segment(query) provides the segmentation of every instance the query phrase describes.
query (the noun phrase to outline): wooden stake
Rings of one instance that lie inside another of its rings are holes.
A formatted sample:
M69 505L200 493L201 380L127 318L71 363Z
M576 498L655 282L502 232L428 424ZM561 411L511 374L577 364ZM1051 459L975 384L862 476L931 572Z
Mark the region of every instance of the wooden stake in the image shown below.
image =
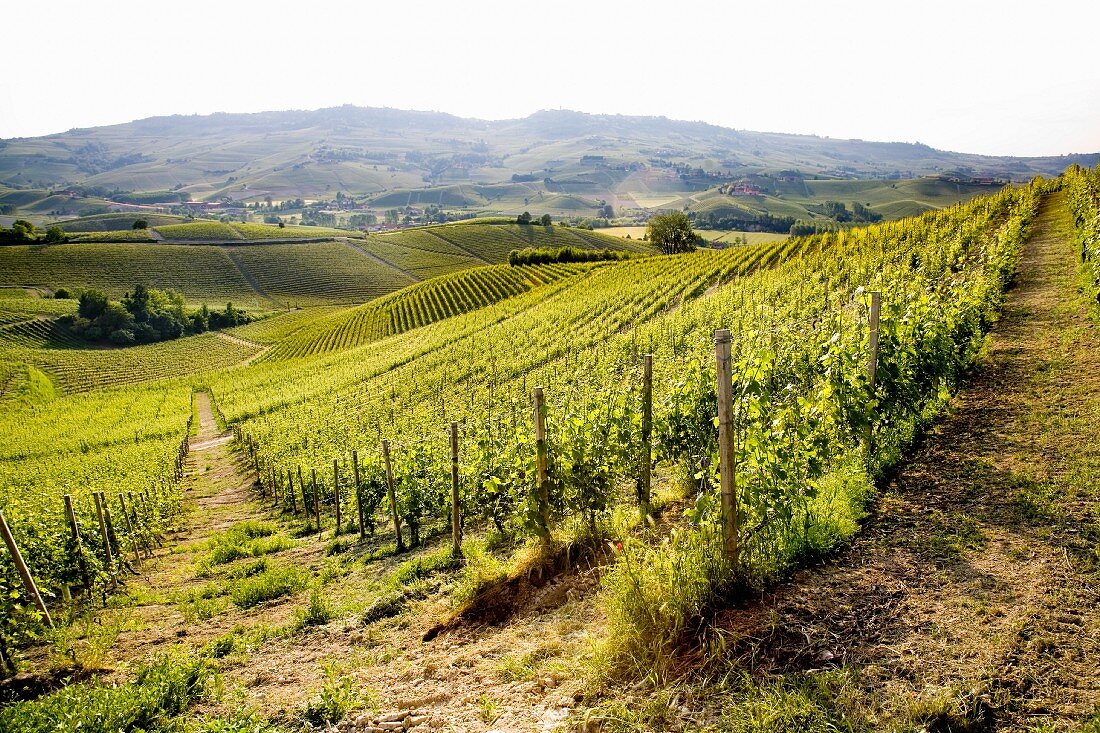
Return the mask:
M101 492L95 492L93 495L101 536L104 544L107 567L111 568L114 563L113 555L104 513L103 501Z
M539 526L535 531L544 540L548 540L550 536L549 523L549 491L547 469L547 449L545 429L545 405L543 387L536 386L533 392L533 401L536 447L536 466L537 496L539 516L538 521Z
M877 375L880 313L881 307L881 294L877 291L871 291L871 298L869 320L869 348L867 370L870 397L874 397L877 384ZM870 417L865 428L864 444L866 460L870 461L873 449L873 433Z
M878 349L879 339L879 327L881 303L881 294L877 290L870 293L871 297L869 327L868 381L873 395L877 380Z
M455 557L461 557L462 532L460 502L459 463L459 444L458 425L457 421L452 421L450 435L451 471L451 492L452 546L452 552Z
M90 589L91 582L83 552L79 529L72 501L71 495L66 494L63 498L66 513L76 550L79 569L86 588Z
M303 512L307 518L307 524L308 522L309 506L310 506L305 483L303 477L301 465L297 465L297 470L298 480L302 495L303 503Z
M130 539L133 551L135 555L135 559L139 567L141 566L141 559L134 530L132 525L123 493L119 492L117 495Z
M2 510L0 510L0 532L11 556L28 594L44 617L47 627L53 628L52 619L15 541Z
M336 525L335 536L338 536L342 530L342 518L339 473L338 459L333 459L334 495L335 503Z
M728 329L719 329L714 334L717 372L717 408L719 423L719 449L723 543L726 557L733 566L737 565L739 552L738 537L738 517L735 456L735 437L733 420L731 347L731 335Z
M387 439L383 439L382 444L387 487L388 497L390 503L392 518L396 536L396 552L403 552L405 547L401 532L401 527L399 514L397 509L394 486L390 452L390 441Z
M297 515L296 497L294 489L293 476L292 471L288 469L287 474L287 485L286 492L289 496L291 504L292 514Z
M137 502L134 501L133 492L127 492L128 501L128 505L133 516L133 520L136 525L139 521L139 517L137 509ZM146 557L152 557L152 552L149 543L146 537L143 534L142 539L142 545L144 549Z
M651 499L651 481L652 447L651 441L652 425L652 354L644 354L643 360L642 417L641 431L642 446L638 502L643 519L649 514Z
M360 538L366 538L366 533L364 511L360 487L360 475L357 451L353 449L352 454L352 464L354 487L358 515L359 529Z
M318 486L316 470L315 468L311 468L311 487L313 495L313 505L318 535L320 535L321 531L320 504L320 494Z

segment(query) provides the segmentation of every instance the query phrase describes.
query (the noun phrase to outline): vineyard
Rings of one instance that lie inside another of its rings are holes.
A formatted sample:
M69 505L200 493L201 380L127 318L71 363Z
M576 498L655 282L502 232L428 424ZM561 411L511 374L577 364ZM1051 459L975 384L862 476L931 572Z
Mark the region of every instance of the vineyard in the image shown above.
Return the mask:
M252 247L225 248L231 257L252 277L265 294L278 303L292 307L338 303L361 303L410 284L413 280L405 273L382 264L345 244L332 242L306 245L290 244L274 244Z
M545 293L536 291L446 322L447 329L422 329L415 348L388 339L366 353L357 348L305 365L267 365L211 384L227 417L255 442L258 466L276 484L300 468L320 475L316 489L330 506L348 503L347 485L333 486L327 468L334 458L346 466L353 449L362 462L361 473L377 483L382 463L377 447L384 438L393 442L400 522L417 538L418 528L445 521L447 465L442 426L455 419L463 423L463 508L470 521L511 533L550 536L554 525L582 521L593 527L617 502L639 467L639 353L654 353L654 453L673 465L687 466L716 450L710 340L717 326L736 323L733 340L734 389L737 399L738 486L743 486L741 525L748 528L739 566L726 571L747 578L772 577L808 547L824 548L852 531L872 477L891 463L955 384L987 329L1038 198L1037 189L1022 189L910 221L839 234L787 240L783 245L611 264ZM536 487L530 391L537 384L546 390L548 484ZM883 293L878 380L872 390L866 373L868 291ZM701 528L715 521L715 504L704 494L694 512ZM647 548L631 550L650 563ZM876 450L867 454L867 433Z
M635 242L586 230L566 227L523 226L511 224L460 223L427 227L402 231L371 238L438 255L464 256L491 263L506 263L510 251L529 247L552 248L570 247L592 249L628 250L651 253L651 249L642 242Z
M808 559L826 556L856 533L877 488L956 393L979 356L1044 200L1064 195L1073 214L1084 282L1093 301L1100 299L1100 176L1072 167L1060 181L1038 181L910 219L722 250L657 257L645 244L573 228L486 224L441 225L344 242L208 247L0 247L6 287L92 285L118 293L137 269L148 268L157 287L177 287L190 299L233 292L296 309L215 334L126 349L81 350L54 329L54 318L72 311L73 303L0 293L0 508L50 608L76 588L107 594L152 551L180 515L182 462L195 429L196 399L208 399L273 524L222 538L228 570L210 570L239 609L263 605L242 596L278 575L287 596L311 590L308 609L288 636L323 618L320 581L245 548L282 530L304 539L323 537L324 572L371 589L370 603L353 607L367 628L429 594L454 590L429 578L453 571L463 594L424 639L494 603L501 586L597 563L601 624L596 665L604 681L675 679L685 638L732 599L758 594ZM43 621L7 555L0 559L5 663L43 631ZM639 256L599 263L507 266L508 252L528 247L629 250ZM377 586L375 560L396 578ZM371 636L380 658L393 650ZM208 619L228 611L211 602ZM404 565L389 560L415 550Z
M1086 170L1074 165L1065 173L1066 187L1077 233L1077 244L1079 248L1086 289L1094 302L1100 307L1100 170Z
M580 273L583 269L576 266L559 265L526 267L494 266L469 269L413 285L359 307L314 320L277 344L264 358L270 360L293 358L343 350L395 335L483 307Z
M231 301L240 306L249 307L262 301L224 252L217 247L193 247L172 245L94 244L52 246L44 245L0 247L0 286L36 285L56 289L64 287L73 290L92 288L104 291L112 298L119 298L139 282L155 288L179 290L190 303L218 305Z

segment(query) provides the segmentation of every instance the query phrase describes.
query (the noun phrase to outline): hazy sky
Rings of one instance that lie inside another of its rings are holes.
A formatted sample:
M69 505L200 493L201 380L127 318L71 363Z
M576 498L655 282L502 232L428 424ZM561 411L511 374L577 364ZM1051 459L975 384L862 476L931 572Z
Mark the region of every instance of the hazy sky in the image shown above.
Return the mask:
M904 2L736 2L490 2L467 0L444 2L179 2L55 2L7 2L2 10L5 68L0 77L0 137L31 136L158 115L316 108L344 104L435 110L488 119L519 117L540 109L561 107L590 112L655 115L709 122L740 129L805 133L872 140L918 141L943 149L994 154L1034 155L1100 151L1100 65L1094 52L1100 2L972 2L968 0Z

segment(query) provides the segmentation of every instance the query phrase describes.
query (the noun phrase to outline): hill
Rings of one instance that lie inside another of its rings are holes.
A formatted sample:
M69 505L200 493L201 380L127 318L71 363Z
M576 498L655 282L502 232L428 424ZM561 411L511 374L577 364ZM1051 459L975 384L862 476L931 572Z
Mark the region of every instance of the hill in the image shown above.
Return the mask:
M95 191L168 192L204 201L329 198L339 191L370 197L370 206L381 208L433 205L512 212L544 199L547 212L575 213L581 202L607 200L617 209L651 208L727 179L795 171L799 177L881 178L949 174L1017 181L1059 173L1071 163L1095 164L1097 154L1038 158L991 157L941 151L919 144L873 142L734 130L699 122L547 110L521 119L494 121L465 119L446 114L346 106L320 110L148 118L124 124L0 142L0 186L41 191L78 185ZM65 196L52 203L39 194L31 205L40 211L57 210Z

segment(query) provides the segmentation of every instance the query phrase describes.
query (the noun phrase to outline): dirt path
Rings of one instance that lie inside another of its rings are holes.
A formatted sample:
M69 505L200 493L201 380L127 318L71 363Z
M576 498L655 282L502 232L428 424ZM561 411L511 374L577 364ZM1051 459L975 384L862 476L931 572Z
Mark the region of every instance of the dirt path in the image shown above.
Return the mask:
M398 271L415 282L421 282L423 278L394 264L347 238L342 238L340 241L350 248L365 256L379 264L391 269Z
M1076 292L1076 258L1069 236L1072 227L1060 193L1045 201L982 367L952 410L883 493L864 529L847 553L826 566L806 569L755 607L726 613L721 625L739 634L742 663L767 678L839 666L856 672L854 690L845 690L845 714L872 721L917 720L932 730L1030 730L1043 723L1058 731L1100 712L1100 555L1096 551L1100 528L1100 337Z
M248 285L253 288L255 292L272 303L276 304L278 308L282 309L286 304L279 301L271 296L263 287L257 279L247 268L239 256L233 248L228 246L220 247L226 254L235 266Z
M257 350L243 361L238 363L238 366L244 366L250 364L265 355L272 347L270 344L259 344L237 336L219 330L214 332L216 336L224 340L243 346Z

